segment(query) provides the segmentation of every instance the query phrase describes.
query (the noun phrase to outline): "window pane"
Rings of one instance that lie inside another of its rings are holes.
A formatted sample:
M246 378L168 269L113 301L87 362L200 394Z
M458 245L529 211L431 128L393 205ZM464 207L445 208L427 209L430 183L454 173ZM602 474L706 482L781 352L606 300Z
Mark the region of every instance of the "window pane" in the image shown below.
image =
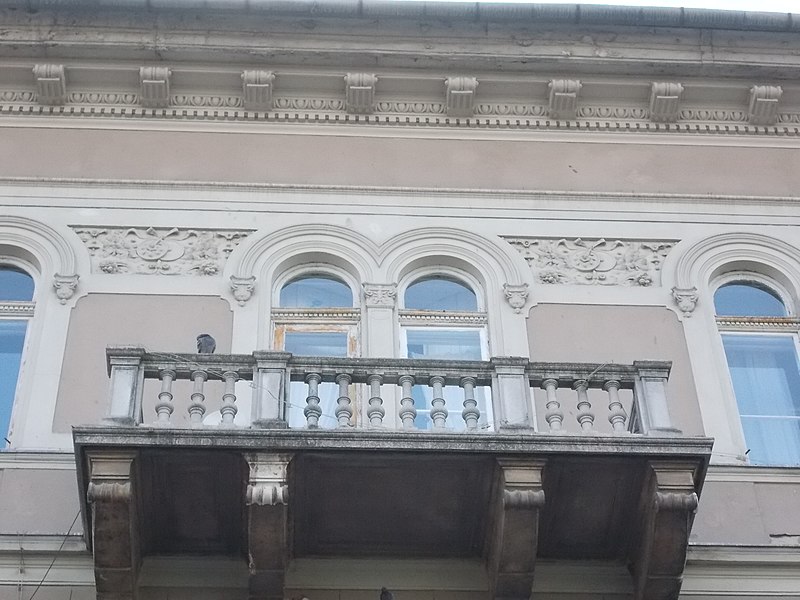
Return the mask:
M750 459L754 464L771 464L775 465L800 464L800 374L794 337L790 336L746 335L722 335L723 344L741 417Z
M0 320L0 435L6 438L8 430L15 393L27 325L27 321ZM6 444L0 439L0 448Z
M407 357L412 358L463 360L482 360L480 330L454 330L442 328L442 329L406 330L407 344Z
M28 301L32 300L34 291L34 283L32 277L23 271L12 267L0 267L0 300L9 301Z
M715 294L714 299L716 314L720 316L731 316L780 317L788 315L785 306L775 293L762 286L754 284L738 283L721 286Z
M284 350L293 354L304 356L318 356L345 357L348 355L347 350L347 339L348 337L346 332L286 332L284 346Z
M404 306L408 309L427 310L477 311L477 297L471 289L463 284L449 279L436 278L418 281L406 289Z
M282 288L280 294L280 306L288 308L353 308L353 298L351 288L339 280L331 278L318 276L316 277L307 277L292 281Z

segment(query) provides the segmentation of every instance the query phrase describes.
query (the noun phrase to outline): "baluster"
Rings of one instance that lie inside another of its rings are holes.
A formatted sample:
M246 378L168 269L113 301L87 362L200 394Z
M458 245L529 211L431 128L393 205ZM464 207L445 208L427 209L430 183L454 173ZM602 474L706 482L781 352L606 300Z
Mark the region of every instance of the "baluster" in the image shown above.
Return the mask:
M582 379L574 382L573 389L577 391L578 397L577 409L578 409L577 419L580 424L582 431L587 432L592 430L595 417L591 410L591 404L588 398L588 381Z
M476 430L478 426L478 421L480 417L480 412L477 406L477 402L475 398L474 389L476 381L474 377L463 377L459 383L463 389L464 396L462 416L465 422L467 430L472 431Z
M236 372L227 371L222 374L225 390L222 399L222 406L220 410L222 417L221 425L230 427L234 425L234 420L238 410L236 404L235 386L238 376Z
M626 432L626 427L627 415L619 398L619 394L620 382L615 380L609 380L604 383L603 388L609 394L609 415L608 419L612 426L613 432Z
M369 376L367 380L370 390L369 406L367 411L367 415L371 427L382 427L385 414L385 410L382 405L383 401L381 395L381 387L383 379L382 375L374 374Z
M400 408L399 415L404 429L413 429L417 411L414 405L414 401L412 393L412 388L414 384L414 377L407 375L401 375L398 380L402 388L402 397L400 403Z
M203 393L204 383L207 379L207 373L202 370L195 370L191 375L193 382L193 391L190 397L191 401L188 409L191 427L201 427L203 418L206 410L204 404L205 398L205 394Z
M542 387L546 392L546 410L545 417L550 432L561 431L564 415L561 410L561 406L557 396L558 380L549 377L542 382Z
M308 428L317 428L319 425L319 419L322 413L320 405L320 399L318 395L318 387L321 380L321 375L317 373L308 373L305 379L308 386L308 395L306 399L306 406L304 410L304 414L306 418Z
M352 379L349 374L343 373L336 376L335 380L339 387L339 395L337 401L337 407L335 413L338 423L338 427L349 427L351 423L352 414L351 404L351 400L349 396L349 389Z
M444 378L440 376L434 376L430 378L430 384L433 389L430 414L435 429L442 429L446 427L446 420L448 415L448 411L445 406L445 400L443 396L443 392Z
M157 425L169 425L172 412L175 410L172 402L173 398L171 391L172 383L176 376L176 371L169 369L160 370L159 376L161 380L161 391L158 395L158 401L156 405L157 421Z

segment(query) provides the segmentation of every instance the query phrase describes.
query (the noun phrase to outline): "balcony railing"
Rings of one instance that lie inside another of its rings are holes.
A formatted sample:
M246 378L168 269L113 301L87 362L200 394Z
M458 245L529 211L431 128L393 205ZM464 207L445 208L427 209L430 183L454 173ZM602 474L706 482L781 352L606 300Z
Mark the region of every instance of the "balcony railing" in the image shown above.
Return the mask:
M288 426L288 405L301 403L306 429L318 428L322 414L320 391L322 384L335 384L338 392L333 416L337 428L352 428L356 398L364 398L364 427L415 430L415 418L419 409L429 411L432 431L541 430L551 433L594 433L671 435L679 433L670 422L666 386L671 364L667 362L637 361L631 365L533 362L521 357L495 357L488 361L345 358L294 356L288 353L256 351L249 355L174 354L151 353L140 347L111 347L106 350L110 377L110 409L105 422L123 426L148 425L172 428L238 427L237 381L249 382L252 418L243 420L251 428L284 428ZM541 423L535 423L531 387L543 390L544 415ZM160 381L160 391L154 392L154 404L145 397L145 381ZM412 393L416 385L430 388L430 401L419 407L419 395ZM492 421L480 410L477 390L488 390L486 412L491 411ZM209 409L220 413L214 425L207 424ZM304 399L296 397L296 381L304 385ZM632 398L624 403L619 391L630 390ZM574 415L575 423L565 422L565 409ZM396 411L396 418L387 418L387 408ZM589 390L605 391L605 398L598 402L598 392ZM570 390L572 398L566 398L561 390ZM149 415L143 414L143 406L150 406ZM184 392L185 399L175 398L178 392Z

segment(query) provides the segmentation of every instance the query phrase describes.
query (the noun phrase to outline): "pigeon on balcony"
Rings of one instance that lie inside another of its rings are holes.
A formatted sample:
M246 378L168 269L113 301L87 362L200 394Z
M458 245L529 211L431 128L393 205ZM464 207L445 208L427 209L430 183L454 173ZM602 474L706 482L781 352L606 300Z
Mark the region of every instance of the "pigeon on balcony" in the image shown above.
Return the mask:
M203 354L210 354L215 352L216 346L216 341L210 334L204 333L197 336L197 347L198 353Z
M394 597L392 593L386 587L382 587L381 590L380 596L380 600L394 600Z

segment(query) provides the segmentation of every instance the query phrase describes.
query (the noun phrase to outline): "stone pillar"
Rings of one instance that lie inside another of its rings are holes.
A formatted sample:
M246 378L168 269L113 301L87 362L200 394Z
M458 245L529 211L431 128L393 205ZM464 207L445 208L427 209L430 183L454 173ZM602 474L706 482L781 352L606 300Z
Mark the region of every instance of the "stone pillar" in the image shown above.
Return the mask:
M695 463L663 461L650 461L640 505L637 536L631 557L633 568L635 600L678 600L686 561L689 537L698 499L695 489L695 472L697 467Z
M396 284L385 284L363 283L364 317L362 322L366 331L366 342L365 355L374 358L395 357L395 324L394 311L396 302L397 288Z
M287 471L292 455L261 452L245 454L249 467L249 477L245 501L247 506L250 571L249 596L250 600L284 600L284 576L288 558L288 532L287 509L289 499Z
M531 412L531 393L529 381L526 370L530 360L523 357L491 357L494 372L492 390L492 400L495 420L497 424L496 429L500 431L511 429L533 429L533 420Z
M97 598L105 600L134 600L137 595L137 581L141 560L138 530L137 504L132 476L136 455L136 451L92 451L87 453L89 476L87 501L91 509L91 530Z
M143 347L108 347L106 351L108 372L110 376L109 410L105 420L106 424L120 426L129 426L141 423L142 419L141 408L144 374L141 364L146 351Z
M531 596L538 542L538 528L539 514L546 501L542 485L542 477L545 461L519 458L497 458L499 482L491 506L491 527L489 531L487 571L489 575L491 597L497 600L528 600Z
M287 405L289 390L289 383L288 361L292 354L284 352L276 352L254 351L253 355L255 362L253 375L254 387L252 407L252 427L265 429L288 428L287 411Z
M635 399L640 420L643 434L650 435L675 436L682 434L681 430L675 428L671 420L668 405L666 386L672 363L655 361L635 361L634 366L637 372L635 386Z

